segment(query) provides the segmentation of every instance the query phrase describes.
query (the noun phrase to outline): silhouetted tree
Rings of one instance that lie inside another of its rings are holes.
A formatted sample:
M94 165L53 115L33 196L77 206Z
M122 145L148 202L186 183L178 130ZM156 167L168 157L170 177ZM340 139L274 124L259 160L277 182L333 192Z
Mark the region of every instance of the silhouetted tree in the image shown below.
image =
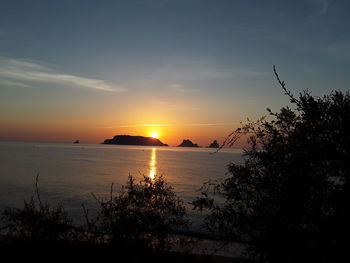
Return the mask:
M40 196L37 176L35 192L29 201L24 201L24 207L20 209L14 208L8 208L1 213L0 236L0 252L6 251L13 259L14 250L34 254L37 259L47 253L35 254L38 250L53 252L57 255L57 250L66 255L71 254L88 259L98 256L99 260L113 256L124 262L138 262L142 261L161 262L182 262L182 260L199 262L201 260L185 252L189 250L185 246L192 243L191 238L177 235L178 231L186 230L189 224L184 204L175 194L172 187L168 185L162 176L157 176L153 179L145 176L140 183L135 183L135 179L130 176L126 185L115 196L111 185L110 199L106 201L96 198L100 205L100 209L98 215L90 220L87 209L83 206L87 222L82 226L74 226L61 205L54 207L47 203L43 203ZM183 252L176 253L169 251L174 245Z
M14 208L7 208L2 213L2 220L3 224L2 229L6 236L11 239L18 241L27 241L34 242L49 241L51 242L72 241L74 236L72 226L71 227L72 222L69 218L61 205L54 207L47 203L42 202L38 186L38 175L36 181L35 193L31 197L29 201L24 200L24 208L20 209Z
M284 107L276 113L267 108L270 116L254 122L250 121L229 135L224 145L232 145L242 136L248 136L248 145L244 150L244 160L242 164L231 163L228 167L228 176L224 181L209 182L204 185L202 195L193 202L195 209L204 210L208 208L209 212L204 222L208 230L225 240L243 240L247 245L247 252L262 262L345 262L346 257L349 261L350 215L350 190L349 186L350 166L350 94L336 91L322 97L313 97L307 90L295 97L286 88L274 68L275 74L279 83L291 102L291 106ZM214 201L215 194L224 197L224 201L220 203Z
M132 176L129 176L128 182L114 198L112 184L110 200L106 201L98 200L101 208L99 218L94 225L99 226L101 232L108 234L111 243L115 244L119 247L135 247L154 250L166 250L170 248L175 240L172 234L174 230L185 229L189 223L186 217L186 211L183 202L175 194L172 187L168 185L162 176L157 176L153 179L145 176L141 182L137 184Z

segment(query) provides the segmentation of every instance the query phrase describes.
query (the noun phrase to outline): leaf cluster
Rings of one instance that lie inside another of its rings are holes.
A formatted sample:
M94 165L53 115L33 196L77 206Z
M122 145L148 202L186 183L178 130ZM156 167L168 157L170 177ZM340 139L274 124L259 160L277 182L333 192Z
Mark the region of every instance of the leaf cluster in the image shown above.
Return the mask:
M111 185L110 200L102 200L93 195L99 204L99 215L90 218L88 210L83 206L86 219L86 225L75 226L61 205L55 207L41 201L37 176L35 192L29 201L24 200L24 207L20 209L8 208L2 213L1 237L17 242L42 243L47 241L67 245L71 244L101 246L113 247L124 254L133 249L138 249L146 253L153 251L166 251L176 244L186 244L185 238L177 237L176 231L186 230L189 223L183 201L178 198L171 187L162 176L157 176L153 179L145 176L140 183L136 183L133 177L129 176L127 183L117 194L113 194L113 184Z
M39 241L52 241L50 242L63 241L68 239L72 239L73 235L72 222L61 205L54 207L47 203L42 203L38 187L38 175L36 181L36 189L35 193L28 201L24 199L24 208L20 209L16 208L8 208L3 211L2 216L2 221L5 222L5 227L1 228L6 231L5 235L9 238L24 241L30 241L34 242Z
M109 201L98 200L100 205L100 213L98 217L98 224L102 232L109 234L112 243L116 243L122 246L126 245L143 246L148 249L157 250L166 250L172 247L169 238L174 231L180 229L185 229L188 225L188 221L186 218L186 212L184 204L175 194L172 187L168 185L162 176L157 176L153 179L145 176L139 184L135 184L135 179L131 176L129 176L127 183L117 195L113 197L113 188L111 188L111 195Z
M193 203L196 209L209 211L204 224L208 230L226 240L240 240L246 242L249 254L265 262L335 262L347 254L350 234L350 195L349 181L350 170L350 93L337 91L322 97L314 97L307 91L301 92L297 98L289 92L275 70L278 81L289 98L291 105L284 107L278 112L273 112L268 108L269 117L262 118L256 122L249 121L227 137L226 143L234 143L240 136L248 136L247 146L244 150L244 161L241 165L232 163L228 167L228 178L215 184ZM224 202L220 204L214 201L218 195L224 198Z

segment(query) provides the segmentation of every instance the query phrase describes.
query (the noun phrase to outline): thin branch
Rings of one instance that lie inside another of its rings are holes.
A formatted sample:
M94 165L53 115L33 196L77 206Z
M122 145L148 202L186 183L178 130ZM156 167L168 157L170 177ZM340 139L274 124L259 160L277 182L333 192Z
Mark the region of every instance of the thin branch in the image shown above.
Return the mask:
M287 96L289 97L291 102L293 103L297 103L298 102L297 99L296 100L290 90L287 89L286 86L285 82L280 79L276 69L276 67L277 66L273 65L273 71L276 77L278 82Z
M35 189L36 195L38 199L40 207L41 209L43 206L40 195L38 183L39 183L39 172L36 177Z
M113 189L114 183L111 183L110 192L110 202L114 201L113 200Z
M229 242L225 241L227 242L223 242L222 245L214 249L214 250L211 254L212 257L214 255L221 250L229 244Z
M81 204L83 209L84 214L87 225L90 226L89 216L88 213L89 213L88 208L87 210L84 204Z
M227 145L231 146L230 147L241 137L240 133L241 128L237 128L236 130L232 132L226 137L224 141L216 151L210 154L214 154L217 153L223 148Z
M102 201L98 198L97 197L92 191L91 194L93 198L94 198L97 203L102 204Z

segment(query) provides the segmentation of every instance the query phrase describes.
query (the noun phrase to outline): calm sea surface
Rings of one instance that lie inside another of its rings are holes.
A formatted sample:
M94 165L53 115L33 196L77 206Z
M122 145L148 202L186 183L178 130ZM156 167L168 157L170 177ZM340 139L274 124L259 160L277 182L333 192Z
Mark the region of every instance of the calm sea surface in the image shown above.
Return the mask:
M139 182L143 174L151 177L155 174L163 174L166 180L173 186L175 191L186 203L191 201L199 194L198 190L203 182L225 177L227 165L231 162L239 163L242 159L240 150L230 149L225 149L214 155L214 149L200 148L159 147L125 146L86 144L42 143L0 142L0 211L5 207L23 207L23 199L27 199L33 194L36 175L39 174L39 185L42 199L53 204L61 203L73 218L82 218L82 212L81 203L92 209L97 205L91 194L92 193L101 198L108 198L111 182L115 185L114 190L118 191L127 180L128 175L134 175Z

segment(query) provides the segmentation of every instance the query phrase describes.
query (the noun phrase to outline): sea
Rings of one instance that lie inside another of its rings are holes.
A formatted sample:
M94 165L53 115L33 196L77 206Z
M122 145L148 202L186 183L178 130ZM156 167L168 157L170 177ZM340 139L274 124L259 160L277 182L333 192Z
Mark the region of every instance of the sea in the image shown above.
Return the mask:
M34 193L37 175L41 200L55 206L61 204L72 219L78 222L84 220L83 205L92 211L98 209L98 204L94 196L100 199L109 199L111 186L113 183L113 190L116 194L126 182L130 174L138 182L145 176L153 177L160 174L174 188L174 192L184 201L190 216L196 220L196 214L192 210L190 202L200 195L200 189L204 182L219 180L227 177L227 166L231 163L240 163L242 159L242 150L229 148L216 152L216 149L204 148L160 147L128 146L93 144L11 142L0 142L0 212L9 207L22 208L25 200L29 200Z

